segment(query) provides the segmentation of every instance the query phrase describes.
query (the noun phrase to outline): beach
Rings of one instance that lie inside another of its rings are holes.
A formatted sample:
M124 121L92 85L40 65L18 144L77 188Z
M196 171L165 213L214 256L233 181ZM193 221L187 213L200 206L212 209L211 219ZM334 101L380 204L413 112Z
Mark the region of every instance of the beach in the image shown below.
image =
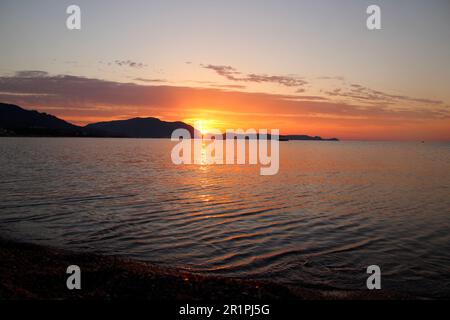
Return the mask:
M87 253L78 253L60 249L13 241L0 238L0 300L133 300L166 301L276 301L351 299L352 300L393 299L409 299L409 296L393 293L370 291L328 291L293 288L268 281L262 281L202 275L178 269L115 256L105 256ZM81 269L81 290L67 290L66 281L69 276L66 272L68 265L78 265Z

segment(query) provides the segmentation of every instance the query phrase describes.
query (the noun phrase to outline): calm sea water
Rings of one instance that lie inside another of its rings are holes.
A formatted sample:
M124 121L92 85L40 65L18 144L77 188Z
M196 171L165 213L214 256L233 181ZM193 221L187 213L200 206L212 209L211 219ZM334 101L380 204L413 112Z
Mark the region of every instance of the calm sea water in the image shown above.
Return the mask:
M280 144L280 170L277 176L260 176L257 166L176 166L171 163L170 154L173 143L168 140L122 139L2 138L0 144L0 231L2 236L71 249L121 255L210 274L274 280L281 283L310 287L346 289L365 289L366 267L375 263L382 268L382 288L428 296L450 296L450 144L343 142L289 142Z

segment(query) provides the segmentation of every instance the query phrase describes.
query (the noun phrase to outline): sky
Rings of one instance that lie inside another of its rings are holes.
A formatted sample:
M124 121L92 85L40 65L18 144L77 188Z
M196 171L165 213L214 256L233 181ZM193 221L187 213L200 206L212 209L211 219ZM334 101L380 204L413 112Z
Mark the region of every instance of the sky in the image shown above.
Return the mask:
M353 140L450 140L450 0L398 0L394 1L334 0L245 0L87 1L49 1L0 0L0 100L47 112L79 125L97 121L152 116L170 121L181 120L190 123L200 119L205 127L222 129L245 128L279 129L284 134L307 134ZM371 3L381 7L382 30L368 30L366 26L366 9ZM81 30L67 30L65 23L67 18L66 9L71 3L81 7Z

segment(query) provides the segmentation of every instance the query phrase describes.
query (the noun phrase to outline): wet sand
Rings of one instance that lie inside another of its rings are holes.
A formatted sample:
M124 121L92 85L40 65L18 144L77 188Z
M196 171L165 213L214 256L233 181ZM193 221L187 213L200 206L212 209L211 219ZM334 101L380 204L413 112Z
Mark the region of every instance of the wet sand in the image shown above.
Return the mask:
M335 300L408 299L408 296L392 293L373 291L325 291L314 289L305 289L293 288L270 282L202 275L121 257L81 253L7 240L0 238L0 300L117 300L192 301L260 301L313 300ZM78 265L81 269L81 290L67 290L66 281L69 276L66 272L68 265Z

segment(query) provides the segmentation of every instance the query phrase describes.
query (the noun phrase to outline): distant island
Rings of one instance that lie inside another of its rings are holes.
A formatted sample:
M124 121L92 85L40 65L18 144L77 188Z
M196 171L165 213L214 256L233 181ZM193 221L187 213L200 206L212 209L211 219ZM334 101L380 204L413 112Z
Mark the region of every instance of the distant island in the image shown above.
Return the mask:
M174 129L187 129L193 137L196 129L190 125L180 121L172 122L163 121L157 118L152 117L92 123L85 126L78 126L49 114L39 112L35 110L28 110L12 104L0 103L0 136L50 137L104 137L127 138L170 138ZM298 135L279 135L279 141L299 140L314 141L339 141L337 138L325 139L318 136Z

